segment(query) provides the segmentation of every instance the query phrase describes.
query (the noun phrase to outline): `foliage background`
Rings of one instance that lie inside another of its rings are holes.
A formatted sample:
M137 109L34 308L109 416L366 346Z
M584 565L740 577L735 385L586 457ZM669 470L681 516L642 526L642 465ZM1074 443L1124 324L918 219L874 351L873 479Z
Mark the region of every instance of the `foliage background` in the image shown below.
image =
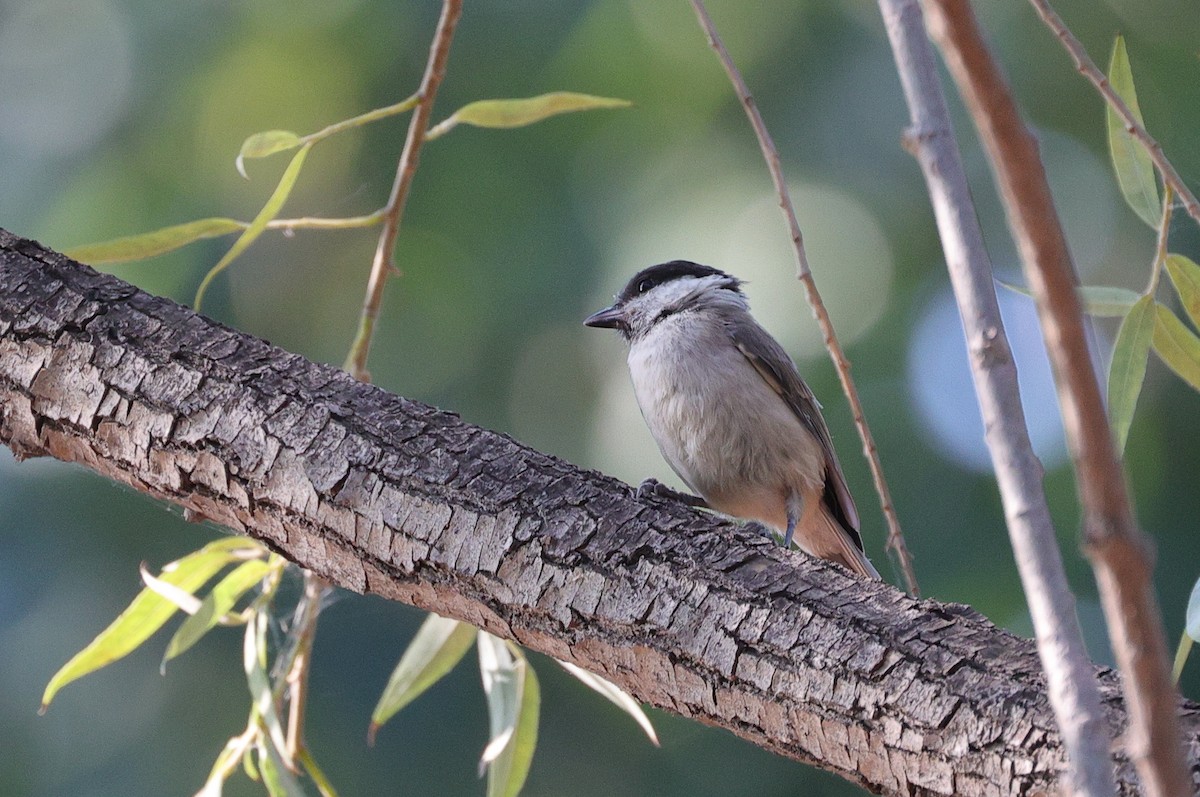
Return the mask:
M682 256L745 276L756 311L783 340L821 399L863 516L869 554L897 582L882 553L883 525L844 402L797 283L767 177L742 114L685 3L529 1L467 5L435 119L472 100L570 90L632 99L633 110L578 114L517 131L460 130L426 148L402 230L399 257L406 276L391 283L371 364L376 383L631 482L670 475L642 427L627 384L620 340L579 326L640 266ZM0 226L62 248L211 215L253 216L286 160L250 163L250 183L235 175L232 158L245 135L266 128L310 129L407 96L417 85L439 4L380 0L159 3L148 0L18 0L0 5ZM875 5L821 0L712 1L711 9L763 110L785 160L818 280L848 348L926 595L974 605L999 624L1027 634L1030 628L987 461L933 223L916 164L898 145L907 116ZM219 533L78 468L41 460L16 465L4 451L0 464L0 776L10 795L192 793L227 737L242 728L247 703L236 632L219 633L157 675L160 643L66 690L42 719L34 711L49 675L111 620L138 590L138 562L159 566ZM384 729L374 750L364 744L370 709L421 616L408 608L343 594L322 618L316 651L308 741L344 795L408 792L434 795L483 793L474 773L488 724L472 658ZM699 725L657 714L663 750L651 748L627 719L538 656L544 691L541 739L526 794L854 794L848 785ZM1106 161L1102 106L1025 4L979 4L1023 106L1038 131L1084 281L1142 288L1152 255L1152 234L1122 205ZM352 335L375 237L370 231L266 235L213 285L205 310L226 322L316 359L340 364ZM1154 362L1126 450L1141 523L1158 543L1157 583L1169 634L1176 639L1198 563L1200 399ZM1126 34L1145 119L1189 184L1200 185L1199 18L1188 3L1072 0L1059 9L1099 63L1118 32ZM1056 521L1094 658L1109 661L1089 567L1076 553L1078 516L1047 369L1026 299L1002 295ZM327 141L313 155L284 214L357 215L383 204L407 121L401 118ZM114 271L144 288L186 302L229 238ZM960 113L957 123L998 271L1020 279L982 158ZM1200 235L1182 219L1172 249L1199 260ZM1184 694L1200 697L1200 664L1184 672ZM1114 330L1099 324L1095 337L1101 362ZM241 780L229 793L259 793Z

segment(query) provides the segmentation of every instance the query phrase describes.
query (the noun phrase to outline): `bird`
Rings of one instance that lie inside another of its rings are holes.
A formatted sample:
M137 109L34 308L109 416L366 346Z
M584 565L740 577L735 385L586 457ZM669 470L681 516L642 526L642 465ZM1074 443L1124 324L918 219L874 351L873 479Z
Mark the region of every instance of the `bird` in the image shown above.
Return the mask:
M741 279L716 268L681 259L646 267L631 278L611 305L585 318L586 327L617 329L628 344L628 368L640 411L667 464L696 495L678 492L650 478L638 488L639 498L652 494L672 497L740 519L762 523L778 532L785 547L797 546L810 555L833 561L866 578L881 578L864 553L857 511L817 401L782 346L752 317Z

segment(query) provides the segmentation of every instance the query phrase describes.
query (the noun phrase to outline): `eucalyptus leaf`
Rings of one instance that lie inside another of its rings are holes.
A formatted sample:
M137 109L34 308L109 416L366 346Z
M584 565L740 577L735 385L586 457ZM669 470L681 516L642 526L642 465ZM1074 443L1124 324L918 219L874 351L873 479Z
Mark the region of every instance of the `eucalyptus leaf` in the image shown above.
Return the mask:
M1124 121L1106 104L1106 119L1110 152L1115 172L1124 198L1137 215L1151 227L1157 229L1161 221L1162 211L1153 163L1146 149L1128 130ZM1108 74L1109 82L1115 92L1126 104L1139 124L1144 126L1123 36L1118 36L1115 42Z
M138 647L173 616L177 609L176 605L148 587L143 589L125 610L85 648L77 654L52 677L44 692L40 711L44 712L58 691L67 684L123 657ZM232 562L241 560L262 549L259 544L245 537L227 537L210 543L199 550L165 566L158 579L188 593L194 593L224 567Z
M431 614L426 619L403 654L373 712L368 733L368 742L373 743L376 732L387 720L453 669L475 641L477 630L468 624Z
M1200 328L1200 266L1190 259L1182 255L1169 253L1164 261L1172 283L1181 300L1185 311L1193 324Z
M294 149L304 143L299 135L291 131L283 130L269 130L253 134L244 141L235 160L236 169L243 177L249 179L244 167L245 159L264 158L277 153Z
M199 240L214 238L242 230L247 226L243 223L230 218L212 217L162 228L148 232L75 247L64 251L67 256L84 263L96 265L142 260L172 251Z
M1136 302L1122 322L1115 342L1108 382L1108 400L1110 419L1118 453L1123 451L1144 377L1155 326L1155 303L1152 296L1144 296Z
M312 143L303 145L293 157L272 194L262 209L245 229L227 253L207 272L198 289L194 301L195 312L200 312L203 298L211 282L265 230L270 221L274 219L282 208L295 184L308 153L311 149Z
M1196 390L1200 392L1200 339L1192 332L1167 308L1157 304L1153 337L1153 348L1161 360L1182 379Z
M426 139L435 139L461 123L486 128L512 128L530 125L556 115L589 110L622 108L632 106L627 100L569 92L554 92L528 98L483 100L470 103L457 110L454 114L428 131Z
M569 673L611 702L634 719L656 747L661 745L649 719L638 702L630 695L621 688L601 677L568 662L560 661L558 663Z
M164 656L163 664L186 651L222 620L234 607L240 598L262 580L271 569L271 564L262 560L254 560L243 563L225 576L205 597L196 611L183 622L170 641Z
M1141 298L1142 294L1129 289L1109 286L1080 286L1076 291L1085 313L1095 317L1124 317L1135 303ZM997 280L999 284L1007 289L1028 297L1032 297L1031 291L1025 287Z

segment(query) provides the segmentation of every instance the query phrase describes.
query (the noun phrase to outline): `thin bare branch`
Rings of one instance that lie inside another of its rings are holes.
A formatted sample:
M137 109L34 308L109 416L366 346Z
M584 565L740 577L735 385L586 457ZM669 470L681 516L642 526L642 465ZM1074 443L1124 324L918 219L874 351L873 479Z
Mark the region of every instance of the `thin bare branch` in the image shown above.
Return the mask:
M1161 146L1136 119L1127 105L1112 88L1106 76L1090 58L1085 49L1046 0L1029 0L1039 16L1061 42L1074 62L1077 69L1096 89L1113 110L1120 116L1128 132L1144 146L1166 184L1177 194L1186 211L1196 222L1200 224L1200 202L1189 189L1165 155Z
M755 132L777 193L781 210L789 229L797 262L797 277L804 286L807 300L817 320L830 355L851 408L854 421L862 442L864 455L868 462L888 527L887 547L896 557L908 591L915 595L920 593L912 563L884 475L877 448L866 420L850 369L850 365L839 342L810 270L803 242L803 237L783 174L779 155L755 102L742 76L724 45L702 0L690 0L698 19L731 82Z
M1136 525L1088 348L1077 289L1078 281L1038 153L1036 141L1025 126L1005 80L990 53L967 0L928 0L926 6L931 34L940 47L985 146L1033 295L1056 379L1059 401L1082 504L1084 549L1095 571L1115 655L1120 667L1131 723L1125 739L1148 796L1191 795L1191 783L1184 768L1176 710L1177 696L1172 683L1164 633L1151 579L1150 544Z
M389 199L384 209L383 223L371 270L357 333L344 367L355 377L365 380L369 378L366 364L387 278L396 271L394 260L394 247L405 205L417 167L419 156L431 118L434 101L444 75L453 34L462 10L462 0L444 0L441 13L431 46L426 68L418 94L419 100L413 114Z
M879 0L910 112L912 127L906 132L907 143L921 165L934 210L970 356L969 361L1014 552L1034 626L1040 660L1047 675L1050 699L1068 754L1067 771L1070 793L1098 797L1115 794L1110 736L1102 711L1098 684L1083 639L1043 487L1043 469L1031 446L1021 400L1017 373L995 293L993 273L950 120L932 47L927 37L918 0Z

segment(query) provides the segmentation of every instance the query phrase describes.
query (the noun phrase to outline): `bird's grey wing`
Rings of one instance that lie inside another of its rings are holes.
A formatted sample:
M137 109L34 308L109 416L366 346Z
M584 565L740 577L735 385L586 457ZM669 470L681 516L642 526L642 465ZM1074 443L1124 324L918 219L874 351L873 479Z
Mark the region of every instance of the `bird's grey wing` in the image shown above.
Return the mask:
M778 393L797 417L814 435L822 447L826 468L826 494L832 509L843 522L860 551L863 547L859 532L859 518L855 504L848 488L826 425L819 411L819 404L809 388L800 376L793 362L781 346L769 333L750 318L727 321L727 329L736 346L767 384Z

